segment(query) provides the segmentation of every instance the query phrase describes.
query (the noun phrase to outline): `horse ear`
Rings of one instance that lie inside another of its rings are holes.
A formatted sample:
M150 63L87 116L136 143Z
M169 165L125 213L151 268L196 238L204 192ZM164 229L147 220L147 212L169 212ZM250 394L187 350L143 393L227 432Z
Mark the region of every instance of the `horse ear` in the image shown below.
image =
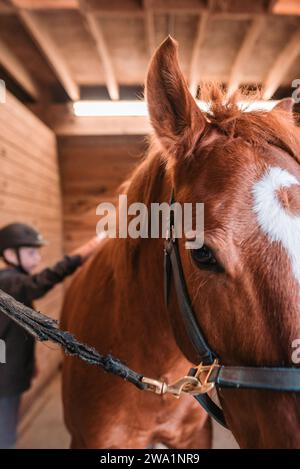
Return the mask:
M285 98L281 100L274 106L274 108L272 109L285 111L291 113L292 113L294 104L294 102L293 98Z
M204 114L200 110L190 92L179 66L177 47L177 43L169 36L157 49L152 58L148 71L146 85L146 95L151 123L160 141L165 149L173 153L186 152L191 151L193 145L205 129L206 121Z

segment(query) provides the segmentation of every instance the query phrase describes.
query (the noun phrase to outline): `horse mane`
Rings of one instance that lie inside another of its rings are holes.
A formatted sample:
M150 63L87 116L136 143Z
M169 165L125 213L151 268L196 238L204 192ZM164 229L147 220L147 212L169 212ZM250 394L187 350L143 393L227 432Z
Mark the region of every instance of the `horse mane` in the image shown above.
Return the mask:
M205 113L207 120L223 134L227 137L228 144L232 143L233 140L239 138L258 148L265 148L271 144L281 148L290 155L300 164L300 130L292 113L279 109L268 111L260 110L246 111L238 106L240 100L250 105L261 97L259 93L252 93L246 90L236 92L229 98L221 85L213 83L202 84L199 98L209 104L210 108L209 112ZM169 181L171 177L168 173L164 153L156 137L153 135L148 139L149 147L141 162L126 181L121 185L121 192L127 194L129 203L137 201L141 201L147 204L153 201L158 201L162 180L167 174ZM226 141L222 142L226 145Z
M235 138L240 138L254 146L263 148L270 144L280 147L292 156L300 164L299 142L300 132L296 122L296 117L293 113L278 109L270 111L257 110L253 111L244 110L254 102L261 99L261 92L252 92L246 89L235 92L232 96L228 97L223 87L215 83L205 83L201 86L200 99L206 102L210 105L210 112L206 114L210 122L231 140ZM241 109L238 104L242 100L245 104L245 109Z

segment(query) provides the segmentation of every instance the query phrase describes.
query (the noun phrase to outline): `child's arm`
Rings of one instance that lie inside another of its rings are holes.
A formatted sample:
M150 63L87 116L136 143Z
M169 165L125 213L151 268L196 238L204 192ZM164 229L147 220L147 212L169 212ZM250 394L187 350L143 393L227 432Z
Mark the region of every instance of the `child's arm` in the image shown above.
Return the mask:
M20 287L24 293L24 297L30 302L43 296L57 284L64 280L64 278L70 275L87 259L95 252L101 242L101 238L96 237L91 240L79 248L71 256L66 256L52 267L45 269L39 273L29 276L20 274L17 279L20 283Z
M53 266L45 269L38 273L33 275L29 275L21 274L15 278L15 282L19 282L19 291L23 292L22 296L27 299L28 303L43 296L57 284L63 281L65 277L72 274L83 262L81 257L78 255L76 256L66 256L60 261Z

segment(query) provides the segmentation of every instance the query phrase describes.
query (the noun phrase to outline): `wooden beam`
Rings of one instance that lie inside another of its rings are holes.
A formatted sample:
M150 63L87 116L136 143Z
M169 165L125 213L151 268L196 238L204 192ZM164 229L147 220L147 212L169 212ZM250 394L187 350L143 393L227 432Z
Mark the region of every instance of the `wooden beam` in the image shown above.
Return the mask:
M66 120L58 125L53 126L53 130L57 136L73 136L80 135L84 136L119 135L146 135L150 133L151 128L147 117L136 116L132 117L77 117L73 119Z
M286 15L300 15L300 4L299 0L275 0L273 3L271 10L272 13Z
M0 14L2 15L9 14L13 14L13 8L8 2L7 4L5 0L0 0Z
M71 100L78 100L80 97L80 93L78 85L76 84L64 59L61 54L59 49L50 35L42 25L35 14L29 11L18 8L17 12L22 22L46 57L48 61ZM16 0L12 0L14 5Z
M211 7L213 12L216 13L220 12L221 13L251 13L252 15L257 14L264 14L268 12L271 4L272 4L273 0L244 0L240 1L232 0L211 0Z
M18 84L25 90L27 94L31 96L33 99L38 100L41 94L39 89L33 78L20 61L2 40L0 37L0 63L7 71Z
M269 4L274 0L244 0L240 1L234 0L149 0L152 9L160 13L186 13L186 12L198 14L203 12L207 9L209 9L211 13L242 14L260 14L268 12ZM89 0L97 9L98 0Z
M195 41L193 47L191 62L190 69L190 90L193 96L196 97L199 79L199 71L198 69L199 63L198 59L199 55L199 51L204 41L206 34L209 15L208 11L204 11L201 15L198 20L197 31Z
M279 86L281 82L288 70L300 53L300 32L298 29L291 37L286 45L279 54L273 65L270 70L265 80L263 87L263 95L264 99L270 99Z
M250 15L268 12L282 14L300 14L298 0L245 0L238 2L235 0L210 0L212 6L211 13L226 18L248 19ZM121 15L121 16L128 15L143 17L143 9L139 0L87 0L88 6L92 12L100 14L104 16ZM185 14L199 14L207 8L207 0L147 0L151 5L151 9L160 13ZM79 7L79 0L13 0L15 5L19 8L32 11L53 10L77 10ZM0 14L11 13L12 11L11 7L3 2L6 0L0 0Z
M111 58L106 41L105 40L103 32L98 20L95 17L86 7L86 2L80 0L80 10L85 21L87 28L94 40L98 54L101 60L104 70L106 81L106 83L109 95L112 100L119 100L119 89L116 77Z
M14 0L13 2L15 6L21 9L36 10L41 10L62 9L78 9L78 0Z
M152 8L151 7L151 2L148 1L150 0L144 0L143 4L144 8L144 13L145 25L149 55L151 57L154 51L156 46L155 33L154 12Z
M76 117L73 112L71 106L59 104L44 107L33 105L29 106L32 111L52 129L57 136L90 136L113 135L146 135L150 133L151 129L149 118L144 116L96 117Z
M228 83L228 94L229 96L237 90L243 77L243 70L245 65L247 61L250 57L253 50L254 45L265 26L266 22L266 17L263 15L259 15L253 19L252 23L249 28L246 34L242 44L239 50L231 70L230 77Z
M206 0L147 0L148 6L151 9L160 13L171 13L176 12L180 14L187 11L200 13L201 11L205 9L206 4ZM88 0L88 3L91 10L95 12L113 12L117 13L120 11L143 12L143 3L139 0Z

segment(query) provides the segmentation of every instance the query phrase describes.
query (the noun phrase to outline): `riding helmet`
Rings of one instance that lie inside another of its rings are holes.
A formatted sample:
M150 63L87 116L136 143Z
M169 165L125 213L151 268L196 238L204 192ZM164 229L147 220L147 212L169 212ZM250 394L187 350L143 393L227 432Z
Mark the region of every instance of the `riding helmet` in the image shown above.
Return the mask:
M3 227L0 231L0 256L2 256L5 249L11 248L30 247L40 247L46 244L46 242L41 234L36 230L30 226L26 224L18 223L13 223Z

